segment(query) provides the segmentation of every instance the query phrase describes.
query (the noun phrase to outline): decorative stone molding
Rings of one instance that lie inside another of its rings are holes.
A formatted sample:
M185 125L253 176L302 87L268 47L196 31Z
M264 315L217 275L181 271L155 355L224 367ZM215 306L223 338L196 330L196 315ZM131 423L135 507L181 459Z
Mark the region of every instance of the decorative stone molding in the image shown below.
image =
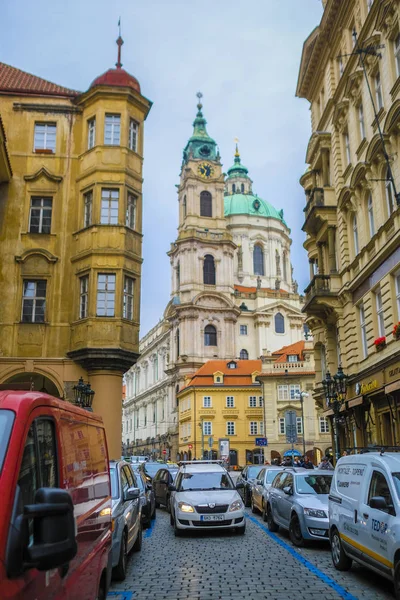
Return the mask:
M349 98L353 105L358 105L361 99L362 83L364 74L362 68L358 68L351 74L350 74L347 80L344 95Z
M347 121L349 106L349 99L345 99L339 102L338 102L336 106L334 111L332 120L333 124L338 131L343 132L347 126Z
M24 178L25 181L34 181L40 178L41 177L43 177L51 181L59 184L63 180L63 176L58 176L52 173L44 167L41 167L39 170L34 173L30 175L25 175Z

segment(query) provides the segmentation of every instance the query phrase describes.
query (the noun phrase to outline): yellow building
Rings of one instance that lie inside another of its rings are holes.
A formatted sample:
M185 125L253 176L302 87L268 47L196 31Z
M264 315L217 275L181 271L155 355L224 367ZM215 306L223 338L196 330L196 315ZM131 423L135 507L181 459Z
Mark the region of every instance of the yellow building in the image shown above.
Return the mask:
M350 0L323 0L324 12L320 23L305 41L298 80L297 95L311 102L312 134L308 145L306 158L309 168L300 180L306 194L304 230L308 236L305 243L310 263L310 282L305 291L305 310L315 343L316 381L316 400L322 407L326 401L321 383L328 371L333 375L341 364L349 379L346 399L336 411L340 448L400 443L400 416L398 407L400 383L400 336L394 328L400 319L400 213L394 188L400 189L400 15L398 1Z
M290 409L297 412L298 441L295 445L295 454L303 454L303 420L300 400L295 398L296 393L310 391L308 397L304 397L305 450L315 462L331 447L329 424L321 410L317 412L311 392L314 380L312 342L296 342L260 360L210 360L193 375L187 379L186 385L177 395L179 406L179 458L186 459L206 457L210 456L209 438L212 438L212 457L221 457L221 444L229 443L229 456L231 465L259 464L276 459L282 459L285 452L292 448L286 441L285 412ZM267 438L267 446L258 445L257 438Z
M27 384L68 400L73 400L73 387L81 376L90 382L95 392L93 408L105 419L110 456L116 458L121 454L122 374L137 360L140 306L140 285L142 254L142 176L144 121L152 104L141 94L139 82L122 68L121 59L122 38L118 38L118 65L94 80L87 91L82 93L59 86L0 62L0 339L0 384L4 386Z

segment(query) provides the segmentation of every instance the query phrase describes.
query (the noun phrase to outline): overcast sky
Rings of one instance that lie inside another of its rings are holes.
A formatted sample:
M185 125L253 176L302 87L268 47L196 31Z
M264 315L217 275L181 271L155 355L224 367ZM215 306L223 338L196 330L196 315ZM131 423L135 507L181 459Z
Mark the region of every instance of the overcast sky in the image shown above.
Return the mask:
M294 97L303 41L321 19L322 0L115 0L3 0L0 28L0 61L74 89L85 91L95 77L114 65L116 58L117 23L120 15L124 42L122 60L125 69L137 77L144 95L155 103L145 123L144 202L144 231L141 327L141 336L159 320L170 297L170 265L166 253L176 236L178 220L176 187L178 182L183 148L191 134L196 110L196 91L204 93L203 111L208 123L208 133L218 142L225 172L233 162L234 138L238 136L242 160L249 170L255 192L278 209L283 208L293 239L291 256L300 292L309 283L307 255L302 247L304 235L301 229L303 221L304 193L298 181L305 168L305 153L310 133L309 102Z

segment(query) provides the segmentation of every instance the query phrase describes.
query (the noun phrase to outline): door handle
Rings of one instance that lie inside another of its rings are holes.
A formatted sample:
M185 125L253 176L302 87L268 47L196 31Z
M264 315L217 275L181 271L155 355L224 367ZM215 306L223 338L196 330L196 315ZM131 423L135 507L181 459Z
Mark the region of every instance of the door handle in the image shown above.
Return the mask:
M365 513L363 513L363 517L366 519L370 518L369 517L369 514Z

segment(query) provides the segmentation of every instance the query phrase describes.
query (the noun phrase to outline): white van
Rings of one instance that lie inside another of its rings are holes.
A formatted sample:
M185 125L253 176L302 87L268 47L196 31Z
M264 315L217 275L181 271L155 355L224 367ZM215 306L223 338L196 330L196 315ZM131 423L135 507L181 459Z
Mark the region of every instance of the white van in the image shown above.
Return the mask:
M396 598L400 600L400 453L368 452L368 453L343 457L338 461L332 481L329 498L329 524L332 558L335 567L339 570L349 570L353 559L390 579L394 582Z

